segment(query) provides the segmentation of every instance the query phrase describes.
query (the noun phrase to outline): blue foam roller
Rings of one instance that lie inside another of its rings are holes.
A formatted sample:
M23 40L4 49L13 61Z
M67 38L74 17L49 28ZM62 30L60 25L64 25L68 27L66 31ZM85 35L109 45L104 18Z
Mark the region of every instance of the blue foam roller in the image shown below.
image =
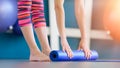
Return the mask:
M92 51L91 56L89 59L86 58L84 53L81 49L80 51L76 50L73 51L73 57L70 59L67 55L67 53L60 50L53 50L55 51L51 51L50 56L51 61L85 61L94 60L98 59L98 55L97 51L93 50L92 49L91 53Z

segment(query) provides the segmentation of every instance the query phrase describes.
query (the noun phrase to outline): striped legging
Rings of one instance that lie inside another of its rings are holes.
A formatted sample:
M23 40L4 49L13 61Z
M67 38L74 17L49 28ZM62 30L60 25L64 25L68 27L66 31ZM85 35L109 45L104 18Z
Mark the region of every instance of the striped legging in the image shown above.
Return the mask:
M18 20L20 27L26 26L32 23L35 28L43 26L46 26L46 22L44 14L44 7L43 0L18 0L18 16L19 22ZM31 17L32 15L32 19Z

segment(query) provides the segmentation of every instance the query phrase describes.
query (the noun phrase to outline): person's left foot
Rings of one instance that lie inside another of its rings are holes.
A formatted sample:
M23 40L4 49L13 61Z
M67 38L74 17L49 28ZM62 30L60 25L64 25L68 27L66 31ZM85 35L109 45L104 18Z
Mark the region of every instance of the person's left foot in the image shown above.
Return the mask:
M51 50L42 50L42 51L45 55L49 56Z
M31 54L29 60L32 61L39 61L43 62L46 61L50 61L49 56L48 56L41 52L35 54L33 54L35 55Z

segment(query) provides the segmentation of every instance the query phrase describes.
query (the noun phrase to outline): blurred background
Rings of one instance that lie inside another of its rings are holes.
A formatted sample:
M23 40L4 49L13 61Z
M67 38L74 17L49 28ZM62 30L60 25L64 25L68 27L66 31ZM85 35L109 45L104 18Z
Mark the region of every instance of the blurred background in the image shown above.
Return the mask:
M119 55L120 49L120 45L119 43L115 43L115 41L109 36L108 31L105 31L103 23L103 18L105 7L109 0L93 0L88 1L86 0L86 5L85 3L86 8L88 7L89 8L84 10L88 10L86 12L89 14L86 20L87 20L86 22L90 23L90 26L87 27L91 27L87 30L90 30L90 37L91 37L89 41L90 41L90 44L87 46L90 46L90 49L93 49L98 51L99 55L99 59L120 59L120 53ZM12 33L9 31L7 32L1 32L0 35L0 59L28 59L29 57L29 49L25 41L23 36L18 33ZM65 7L66 25L66 33L68 37L69 38L67 38L70 45L73 50L77 49L80 39L80 35L76 21L74 13L74 0L65 0L64 7ZM44 0L45 6L45 12L47 24L48 36L50 44L52 49L61 49L59 36L58 33L55 32L58 31L54 28L56 28L56 25L50 25L56 23L55 20L54 13L51 11L54 11L54 7L53 4L54 4L53 0ZM36 41L38 44L38 45L40 49L40 44L39 44L36 36L35 34L36 40ZM1 23L1 19L0 21ZM17 24L17 21L16 22Z

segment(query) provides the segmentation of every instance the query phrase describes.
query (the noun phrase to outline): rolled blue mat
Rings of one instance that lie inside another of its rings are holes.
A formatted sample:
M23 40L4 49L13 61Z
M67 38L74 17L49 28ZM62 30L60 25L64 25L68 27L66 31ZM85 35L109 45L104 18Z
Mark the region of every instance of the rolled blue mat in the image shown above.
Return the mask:
M91 57L88 59L86 58L84 52L82 50L78 51L78 50L73 51L73 57L70 59L67 55L67 53L60 50L53 50L55 51L51 51L50 56L51 61L89 61L98 59L98 55L97 51L93 50L91 51L92 53L91 52Z

